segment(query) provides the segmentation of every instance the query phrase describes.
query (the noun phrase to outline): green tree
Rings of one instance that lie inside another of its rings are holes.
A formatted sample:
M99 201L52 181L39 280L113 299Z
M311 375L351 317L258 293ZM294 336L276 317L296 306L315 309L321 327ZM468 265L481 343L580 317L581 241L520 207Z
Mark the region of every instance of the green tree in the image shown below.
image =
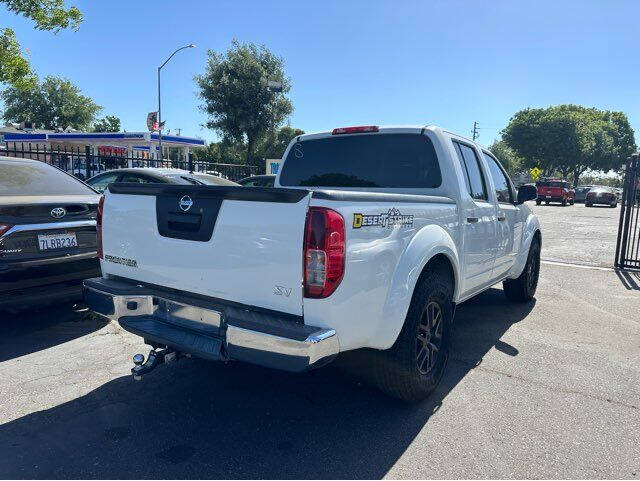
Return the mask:
M242 44L234 40L229 50L222 54L209 50L205 73L194 77L203 101L202 110L208 114L207 127L216 130L229 142L246 142L246 149L244 159L247 163L256 163L255 151L258 145L269 132L276 129L292 111L292 104L285 95L290 89L290 81L285 75L283 67L283 59L275 55L263 46L258 46L252 43ZM282 88L278 93L269 88L269 81L281 82Z
M196 148L192 150L191 155L192 160L197 161L203 161L211 163L243 163L245 157L246 147L244 143L240 142L235 142L228 140L224 140L222 141L209 143L206 147Z
M81 94L80 90L67 79L51 76L47 76L44 81L31 88L23 89L13 86L6 88L0 95L5 105L3 117L6 121L13 122L31 121L37 127L47 129L65 128L70 127L75 129L84 130L95 120L96 114L103 108L94 103L92 99Z
M522 160L504 141L500 140L501 141L494 141L488 149L493 153L507 171L510 176L512 176L518 173L522 170Z
M576 185L581 174L590 169L596 171L606 171L620 168L627 156L636 150L633 132L624 113L606 111L575 105L559 105L543 109L527 109L517 112L503 131L503 139L512 150L523 159L523 165L528 168L538 166L547 175L558 173L566 178L571 177Z
M0 0L7 10L18 15L21 15L33 21L36 29L57 32L62 29L70 28L77 29L82 21L82 13L75 7L66 8L64 0ZM0 28L0 83L6 83L20 89L27 89L36 85L37 79L33 73L29 64L20 51L20 46L12 29L8 28Z
M121 128L121 120L117 117L108 115L103 118L96 121L93 125L92 132L119 132Z
M296 137L305 133L303 130L287 126L283 126L275 132L270 132L265 138L257 150L260 158L269 159L278 159L282 157L291 140Z

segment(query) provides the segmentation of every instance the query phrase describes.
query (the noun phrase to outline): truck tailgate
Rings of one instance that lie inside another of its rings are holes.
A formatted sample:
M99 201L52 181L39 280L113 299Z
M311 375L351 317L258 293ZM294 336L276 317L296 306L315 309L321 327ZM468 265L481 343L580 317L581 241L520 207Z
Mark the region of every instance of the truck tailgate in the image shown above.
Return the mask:
M310 194L307 190L240 187L195 186L143 184L111 184L105 195L103 215L103 273L207 296L302 316L302 257L305 220Z

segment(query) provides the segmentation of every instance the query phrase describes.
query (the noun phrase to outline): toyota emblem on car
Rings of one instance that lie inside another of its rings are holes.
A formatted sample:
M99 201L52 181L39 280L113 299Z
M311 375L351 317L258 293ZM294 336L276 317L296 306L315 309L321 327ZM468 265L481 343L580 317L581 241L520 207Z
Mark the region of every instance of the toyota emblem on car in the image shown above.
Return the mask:
M193 204L193 201L190 196L186 195L184 195L179 201L179 206L182 211L186 212L190 210Z
M66 211L67 210L62 207L56 207L51 210L50 213L52 217L58 219L63 217L66 215Z

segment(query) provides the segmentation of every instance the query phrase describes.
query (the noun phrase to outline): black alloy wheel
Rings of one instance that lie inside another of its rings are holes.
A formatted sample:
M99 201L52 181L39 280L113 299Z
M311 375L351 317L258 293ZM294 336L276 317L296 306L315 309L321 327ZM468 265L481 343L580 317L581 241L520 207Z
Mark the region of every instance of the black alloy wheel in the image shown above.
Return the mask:
M416 344L416 363L418 371L422 374L425 375L432 371L438 360L441 349L443 338L443 314L442 309L437 301L431 301L426 306L417 327Z

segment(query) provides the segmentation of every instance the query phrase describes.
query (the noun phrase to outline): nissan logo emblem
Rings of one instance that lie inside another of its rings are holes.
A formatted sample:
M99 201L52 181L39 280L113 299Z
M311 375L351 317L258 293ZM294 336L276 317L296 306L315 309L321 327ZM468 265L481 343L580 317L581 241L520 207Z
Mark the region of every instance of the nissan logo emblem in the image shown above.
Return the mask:
M193 200L188 195L184 195L179 201L179 206L182 211L186 212L190 210L193 204Z
M56 207L51 210L50 213L52 217L58 219L63 217L66 215L66 211L67 210L62 207Z

